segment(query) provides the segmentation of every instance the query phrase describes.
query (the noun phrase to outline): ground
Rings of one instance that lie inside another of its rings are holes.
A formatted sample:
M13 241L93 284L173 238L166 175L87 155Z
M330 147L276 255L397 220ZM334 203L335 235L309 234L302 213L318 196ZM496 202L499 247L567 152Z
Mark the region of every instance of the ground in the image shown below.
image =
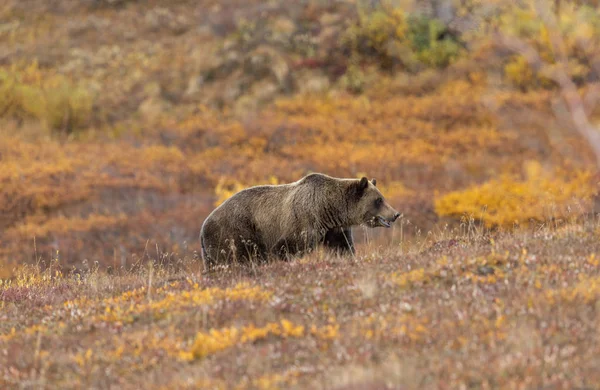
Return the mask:
M332 258L321 252L298 260L245 268L233 267L212 275L202 275L193 259L182 259L169 266L153 266L144 260L135 271L112 274L92 269L82 274L63 275L59 269L48 268L44 273L29 267L11 283L0 288L0 383L2 387L43 388L136 388L374 388L595 388L600 382L597 366L600 349L597 326L600 291L598 223L590 220L581 224L493 237L482 234L438 236L437 244L415 241L400 247L360 246L356 258ZM157 259L150 249L146 258Z

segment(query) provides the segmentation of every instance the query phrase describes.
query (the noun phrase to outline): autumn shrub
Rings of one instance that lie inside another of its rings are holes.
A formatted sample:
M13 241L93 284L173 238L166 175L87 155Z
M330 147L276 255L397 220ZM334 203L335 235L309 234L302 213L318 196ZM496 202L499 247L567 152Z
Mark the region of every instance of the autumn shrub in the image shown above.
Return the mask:
M535 73L524 57L520 55L515 55L504 67L504 73L508 80L514 85L522 89L526 89L535 85L539 85L541 79Z
M365 74L363 70L355 63L351 63L348 67L345 73L340 80L343 87L349 91L355 93L362 93L364 90L366 82L365 81Z
M358 54L363 57L374 57L381 68L388 69L398 65L410 70L418 70L421 66L438 68L447 66L459 56L461 48L455 39L444 33L447 27L439 20L423 15L409 15L398 8L383 5L377 9L369 12L359 9L359 14L357 19L345 32L342 38L342 46L354 54Z
M442 22L436 19L418 15L409 18L408 27L408 35L411 45L411 47L419 61L429 67L440 68L447 66L454 60L459 57L461 48L458 42L450 36L445 36L446 27Z
M263 327L258 327L250 325L240 329L234 327L221 330L217 329L211 329L209 333L201 332L198 333L194 342L191 352L183 352L180 357L184 360L200 359L206 356L233 346L237 344L244 344L249 343L272 336L276 336L284 338L289 337L303 337L305 331L304 326L294 324L287 320L283 319L280 323L270 323Z
M405 41L407 28L405 14L400 9L390 9L380 8L380 9L370 12L359 9L358 19L346 31L342 38L342 45L353 51L366 55L374 55L384 62L389 62L393 57L390 51L392 45L401 44Z
M576 216L586 209L585 202L589 200L594 192L590 179L590 173L581 171L571 175L566 175L557 170L551 174L543 172L538 162L530 162L527 167L527 174L525 180L520 180L514 175L504 175L499 178L462 190L451 192L435 199L435 209L439 215L459 218L466 217L483 221L487 227L511 227L515 225L526 225L532 221L540 222L555 218L567 218L571 216Z
M65 77L56 73L46 72L39 68L38 63L34 62L28 66L22 67L14 65L8 68L0 69L0 117L22 120L39 120L52 131L63 131L70 133L80 130L88 124L92 115L93 98L91 93L83 87L72 82Z
M519 39L538 55L545 65L533 70L524 55L531 56L532 53L518 53L508 59L504 66L504 74L510 83L523 89L545 87L552 86L548 73L553 71L553 67L563 62L570 77L575 81L581 83L589 79L591 75L590 59L596 56L597 47L600 43L600 15L595 8L585 5L581 6L572 2L567 2L561 5L560 13L554 17L544 13L548 10L537 9L529 5L518 7L512 7L502 12L498 18L498 30L507 37Z

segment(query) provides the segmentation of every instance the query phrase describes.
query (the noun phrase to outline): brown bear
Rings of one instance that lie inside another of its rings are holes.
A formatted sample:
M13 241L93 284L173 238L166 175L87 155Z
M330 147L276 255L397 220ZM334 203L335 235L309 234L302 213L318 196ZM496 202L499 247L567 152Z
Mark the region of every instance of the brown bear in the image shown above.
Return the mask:
M401 215L388 204L376 186L376 180L334 178L324 174L315 173L306 176L294 183L279 185L265 185L248 188L233 195L213 211L203 223L200 235L205 272L211 270L213 266L237 262L260 261L272 257L287 259L310 252L320 244L340 254L355 252L351 230L351 226L364 225L374 228L381 226L388 228Z

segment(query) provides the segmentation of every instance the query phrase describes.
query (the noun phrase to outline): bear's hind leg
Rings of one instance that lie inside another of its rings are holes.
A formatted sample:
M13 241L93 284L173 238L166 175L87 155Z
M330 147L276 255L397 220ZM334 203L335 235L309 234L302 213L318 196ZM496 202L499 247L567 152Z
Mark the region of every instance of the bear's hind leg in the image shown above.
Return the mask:
M348 254L355 255L355 251L352 234L350 228L335 228L328 231L325 236L323 244L327 248L333 251L338 254L343 255Z
M267 252L265 247L260 240L256 237L248 238L244 238L240 237L238 244L239 249L238 252L239 257L243 259L243 262L254 263L263 263L267 256Z
M213 223L209 222L202 228L200 239L201 239L202 255L204 269L204 273L212 272L216 268L226 266L237 261L237 254L239 246L233 238L226 238L224 229L221 229Z

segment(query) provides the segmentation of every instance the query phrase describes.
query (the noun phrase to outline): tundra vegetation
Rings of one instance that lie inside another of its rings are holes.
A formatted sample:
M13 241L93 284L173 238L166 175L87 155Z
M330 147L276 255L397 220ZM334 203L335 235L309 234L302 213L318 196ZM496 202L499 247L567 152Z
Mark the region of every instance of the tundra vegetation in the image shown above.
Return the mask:
M598 1L522 1L336 1L174 0L4 0L0 6L0 387L5 388L498 388L594 388L600 386L598 320L600 281L598 202L600 63L600 14ZM356 257L335 257L321 251L299 259L256 266L233 266L213 275L202 275L198 234L203 220L213 208L239 190L255 184L292 182L313 171L347 178L374 177L388 202L405 215L391 229L355 230Z

